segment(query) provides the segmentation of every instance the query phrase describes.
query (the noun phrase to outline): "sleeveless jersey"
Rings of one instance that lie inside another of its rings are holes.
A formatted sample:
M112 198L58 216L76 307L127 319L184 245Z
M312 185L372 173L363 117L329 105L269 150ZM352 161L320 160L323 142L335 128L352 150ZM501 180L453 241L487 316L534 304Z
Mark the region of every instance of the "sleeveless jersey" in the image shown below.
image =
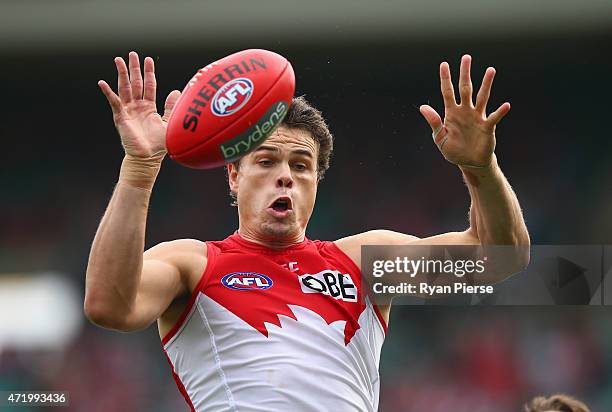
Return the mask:
M305 240L299 244L278 251L247 241L236 232L222 241L207 242L208 257L207 266L185 310L177 323L161 341L171 366L176 383L192 411L309 411L368 412L378 410L379 380L378 368L381 348L386 331L386 325L377 307L367 296L363 287L360 270L333 242Z

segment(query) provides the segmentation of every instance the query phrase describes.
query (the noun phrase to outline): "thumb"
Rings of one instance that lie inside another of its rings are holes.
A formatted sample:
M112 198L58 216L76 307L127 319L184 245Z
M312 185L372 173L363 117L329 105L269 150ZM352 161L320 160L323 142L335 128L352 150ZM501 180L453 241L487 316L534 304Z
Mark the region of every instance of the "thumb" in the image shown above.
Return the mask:
M177 101L181 95L181 92L177 90L172 90L168 95L165 102L164 110L164 114L162 118L166 123L169 119L171 114Z
M421 105L419 109L421 113L431 128L433 133L432 134L435 144L438 145L443 138L446 133L442 133L443 125L442 120L440 116L431 106L427 105Z

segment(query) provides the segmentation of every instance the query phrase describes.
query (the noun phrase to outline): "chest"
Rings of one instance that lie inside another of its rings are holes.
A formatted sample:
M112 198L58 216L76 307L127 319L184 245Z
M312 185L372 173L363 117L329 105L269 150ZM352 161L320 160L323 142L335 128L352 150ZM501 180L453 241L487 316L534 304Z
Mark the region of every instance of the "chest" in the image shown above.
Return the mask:
M262 255L243 253L225 253L215 258L206 275L206 280L199 287L202 293L251 327L267 335L266 323L279 324L279 316L285 316L295 319L295 308L300 307L315 313L329 324L341 319L355 326L359 317L365 306L362 294L360 274L352 273L340 263L326 259L317 254L297 253L282 255Z

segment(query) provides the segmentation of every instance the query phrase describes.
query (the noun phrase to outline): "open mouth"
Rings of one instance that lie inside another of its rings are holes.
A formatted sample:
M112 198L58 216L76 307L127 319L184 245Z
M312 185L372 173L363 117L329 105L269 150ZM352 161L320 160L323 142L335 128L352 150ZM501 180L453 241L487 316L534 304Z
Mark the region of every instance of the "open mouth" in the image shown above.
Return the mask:
M292 203L291 198L290 198L286 196L282 196L282 197L277 198L269 207L278 212L285 212L291 210L292 210Z

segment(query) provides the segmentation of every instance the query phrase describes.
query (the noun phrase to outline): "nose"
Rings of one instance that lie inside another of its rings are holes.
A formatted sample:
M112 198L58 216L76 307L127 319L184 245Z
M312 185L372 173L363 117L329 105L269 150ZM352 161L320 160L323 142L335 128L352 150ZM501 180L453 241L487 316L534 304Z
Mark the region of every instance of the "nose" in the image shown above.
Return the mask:
M280 174L277 179L277 187L284 188L291 188L293 184L293 181L290 168L288 164L283 164Z

